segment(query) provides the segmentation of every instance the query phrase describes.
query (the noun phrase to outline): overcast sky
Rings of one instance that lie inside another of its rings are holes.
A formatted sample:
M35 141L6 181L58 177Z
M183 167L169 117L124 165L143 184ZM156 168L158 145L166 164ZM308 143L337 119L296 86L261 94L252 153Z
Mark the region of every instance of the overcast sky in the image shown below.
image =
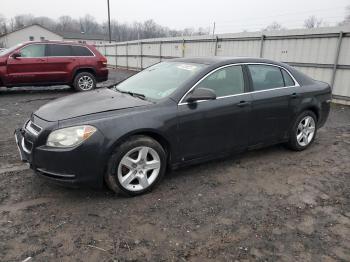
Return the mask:
M165 26L176 29L182 29L188 27L212 27L214 20L216 23L216 33L235 32L245 30L252 31L256 31L264 27L274 21L281 23L284 27L291 28L301 27L304 21L308 16L315 15L331 25L342 20L345 14L345 6L350 5L350 0L241 0L239 1L233 0L125 0L110 0L111 8L111 18L123 22L144 21L148 19L153 19L158 23ZM56 18L62 15L69 15L76 18L89 14L92 15L100 22L107 20L107 0L1 0L0 13L9 18L16 15L29 13L38 16L47 16L52 18Z

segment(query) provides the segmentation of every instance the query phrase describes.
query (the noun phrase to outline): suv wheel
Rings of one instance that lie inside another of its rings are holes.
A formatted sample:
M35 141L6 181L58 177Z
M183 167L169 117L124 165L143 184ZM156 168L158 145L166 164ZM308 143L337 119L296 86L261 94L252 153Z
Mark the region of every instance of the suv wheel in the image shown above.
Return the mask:
M304 111L304 112L300 114L297 118L290 131L290 139L288 143L289 148L296 151L301 151L305 149L312 144L315 138L317 131L317 118L315 114L311 111Z
M121 192L131 196L142 194L151 190L156 186L164 175L166 170L166 154L162 146L152 138L144 136L133 136L118 147L117 149L110 158L107 171L105 175L105 180L108 187L115 192Z
M74 82L73 84L76 91L89 91L95 88L96 86L96 81L95 76L88 72L82 72L78 74L77 74L74 80Z

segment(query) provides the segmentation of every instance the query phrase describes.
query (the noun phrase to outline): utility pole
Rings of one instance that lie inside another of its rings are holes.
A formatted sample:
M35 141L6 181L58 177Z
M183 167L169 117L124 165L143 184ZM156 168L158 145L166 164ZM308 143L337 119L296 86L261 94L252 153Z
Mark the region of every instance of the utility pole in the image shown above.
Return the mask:
M216 23L214 21L213 28L213 34L212 32L213 36L215 35L215 31Z
M109 42L110 44L112 39L111 38L111 31L110 16L110 5L109 0L107 0L108 10L108 23L109 37Z

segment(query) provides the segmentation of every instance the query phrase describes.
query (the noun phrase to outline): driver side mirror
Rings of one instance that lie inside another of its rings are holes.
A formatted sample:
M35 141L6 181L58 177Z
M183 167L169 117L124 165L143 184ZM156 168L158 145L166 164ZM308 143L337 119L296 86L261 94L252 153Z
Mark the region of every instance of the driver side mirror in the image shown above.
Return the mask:
M20 57L21 57L21 53L18 51L16 51L16 52L12 54L12 58L16 59Z
M193 102L201 100L214 100L216 99L216 95L212 89L204 88L198 87L200 88L197 88L190 94L186 100L188 102Z

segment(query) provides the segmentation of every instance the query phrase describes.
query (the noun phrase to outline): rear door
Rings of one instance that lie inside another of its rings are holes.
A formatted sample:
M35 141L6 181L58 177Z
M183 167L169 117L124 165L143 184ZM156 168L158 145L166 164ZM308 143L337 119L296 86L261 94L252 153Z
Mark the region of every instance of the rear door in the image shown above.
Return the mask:
M72 46L67 44L48 44L48 50L47 48L48 62L47 60L50 82L57 83L65 83L69 82L73 71L79 66L79 59L73 55Z
M222 153L227 152L233 149L239 149L248 145L249 139L249 129L251 105L251 94L245 92L246 88L245 84L246 76L242 66L238 65L232 65L215 71L197 84L195 88L208 88L213 90L218 97L214 100L201 101L190 103L186 103L186 97L178 106L178 136L181 143L181 158L185 161Z
M47 80L48 73L47 69L46 44L36 43L38 44L30 44L25 46L21 49L19 51L22 56L15 58L11 56L8 59L7 63L8 85L25 85L45 83Z
M252 97L252 113L253 117L252 126L252 132L251 145L254 145L262 143L267 143L283 139L286 135L293 116L293 107L291 106L291 102L295 97L295 83L289 74L282 68L277 66L265 64L251 64L246 66L248 67L250 74Z

